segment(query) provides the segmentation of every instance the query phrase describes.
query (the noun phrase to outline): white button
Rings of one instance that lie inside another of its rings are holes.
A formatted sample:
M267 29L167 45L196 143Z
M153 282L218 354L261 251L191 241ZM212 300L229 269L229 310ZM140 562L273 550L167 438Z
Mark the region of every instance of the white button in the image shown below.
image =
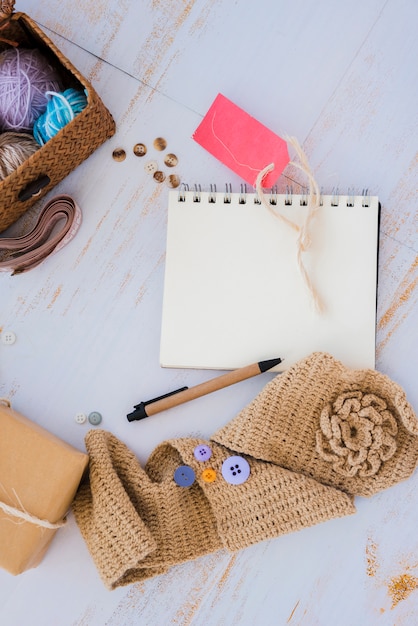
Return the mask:
M1 334L1 339L2 343L6 345L10 345L14 344L16 340L16 336L14 332L12 331L3 331Z
M144 167L145 171L149 174L153 174L158 171L158 165L157 161L148 161L145 165Z
M222 467L222 475L226 482L233 485L239 485L245 482L249 478L250 474L250 468L249 464L246 459L240 456L231 456L224 461Z
M78 412L75 416L75 420L78 424L82 424L86 422L87 418L86 414L82 413L83 412Z

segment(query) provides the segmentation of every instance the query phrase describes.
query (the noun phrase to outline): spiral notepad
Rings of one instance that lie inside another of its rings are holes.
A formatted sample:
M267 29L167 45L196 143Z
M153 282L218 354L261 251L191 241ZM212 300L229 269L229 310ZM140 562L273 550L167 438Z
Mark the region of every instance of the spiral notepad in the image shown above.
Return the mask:
M375 195L323 195L319 208L309 227L310 246L305 255L305 267L324 305L323 313L315 312L296 260L296 236L274 213L280 213L294 222L302 223L306 216L307 198L303 195L269 193L270 212L254 193L234 193L228 185L225 192L181 189L169 193L166 258L161 339L160 362L163 367L233 369L261 360L278 357L286 359L277 369L284 369L315 350L329 352L350 368L375 367L375 341L379 202Z

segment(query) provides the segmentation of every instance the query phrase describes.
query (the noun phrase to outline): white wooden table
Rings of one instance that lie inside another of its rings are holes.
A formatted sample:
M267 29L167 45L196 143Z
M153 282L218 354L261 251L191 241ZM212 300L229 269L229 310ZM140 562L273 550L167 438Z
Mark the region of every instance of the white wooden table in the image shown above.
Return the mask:
M152 140L163 136L180 161L173 170L183 182L239 186L240 180L192 141L190 137L219 91L280 135L295 135L303 144L320 185L326 190L368 187L381 201L376 367L403 386L412 405L418 410L417 357L417 175L418 45L417 41L418 5L414 0L355 0L351 2L286 0L206 0L185 1L105 0L18 0L17 8L33 17L83 74L90 79L116 120L117 133L53 191L72 195L83 210L83 225L72 243L31 272L18 276L0 275L0 328L16 332L14 345L0 345L0 395L11 397L14 408L82 450L87 427L74 422L76 412L101 411L104 427L125 441L144 463L155 445L172 436L208 435L228 421L258 393L272 375L268 373L141 422L129 424L125 417L135 403L184 385L191 386L214 376L219 372L161 369L159 353L168 187L155 181L143 168L145 159L163 161ZM15 578L0 570L0 622L1 626L204 625L408 626L418 623L418 589L395 598L392 590L409 576L418 578L418 473L409 480L370 499L356 499L358 514L257 545L233 556L221 552L175 568L162 577L111 592L105 590L71 514L68 526L57 534L41 566ZM136 158L131 148L140 141L149 147L146 159ZM113 149L124 147L128 157L121 163L112 159Z

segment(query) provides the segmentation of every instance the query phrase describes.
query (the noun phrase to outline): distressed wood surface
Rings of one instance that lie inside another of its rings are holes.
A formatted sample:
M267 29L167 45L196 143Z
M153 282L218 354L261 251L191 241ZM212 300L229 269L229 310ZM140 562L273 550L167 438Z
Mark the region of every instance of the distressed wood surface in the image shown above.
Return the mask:
M155 137L164 137L180 161L173 171L183 182L239 186L240 180L193 142L190 137L219 91L279 134L295 135L303 145L324 191L367 188L381 200L376 366L403 386L412 405L418 410L417 215L416 210L418 78L416 29L418 4L412 0L372 0L351 2L271 0L122 1L18 0L16 9L28 13L93 84L116 119L117 133L53 191L73 195L83 210L83 225L72 243L31 272L15 277L0 275L0 329L15 331L18 341L9 347L0 343L0 395L9 397L16 409L82 450L87 427L74 423L76 412L101 411L104 427L125 441L143 463L156 445L170 436L207 436L230 419L257 394L272 375L268 373L139 423L129 424L125 416L137 402L183 385L191 386L214 376L216 372L162 369L158 366L168 187L158 183L144 170L144 163L155 159L163 168L162 155L152 147ZM417 474L407 481L370 499L356 499L358 514L258 545L232 556L221 552L172 569L166 576L107 593L70 514L68 527L59 531L41 566L16 578L0 570L0 623L5 626L111 626L168 624L346 626L358 625L407 626L418 622ZM136 158L131 149L140 141L149 147L145 158ZM121 163L112 160L113 149L124 148L128 157ZM27 227L39 207L34 207L14 229ZM290 180L284 176L280 182L282 190ZM290 171L294 186L300 180Z

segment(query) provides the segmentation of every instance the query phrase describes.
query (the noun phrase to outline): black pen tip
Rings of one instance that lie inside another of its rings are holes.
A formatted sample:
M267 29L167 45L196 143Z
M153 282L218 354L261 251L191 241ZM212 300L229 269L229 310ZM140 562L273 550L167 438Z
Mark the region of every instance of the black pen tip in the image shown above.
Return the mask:
M129 422L136 421L146 418L148 416L146 412L145 405L144 403L140 403L140 404L135 406L135 410L127 415L127 419Z
M277 359L273 359L262 361L258 363L260 370L260 372L265 372L271 369L282 362L284 360L280 358L275 358Z

